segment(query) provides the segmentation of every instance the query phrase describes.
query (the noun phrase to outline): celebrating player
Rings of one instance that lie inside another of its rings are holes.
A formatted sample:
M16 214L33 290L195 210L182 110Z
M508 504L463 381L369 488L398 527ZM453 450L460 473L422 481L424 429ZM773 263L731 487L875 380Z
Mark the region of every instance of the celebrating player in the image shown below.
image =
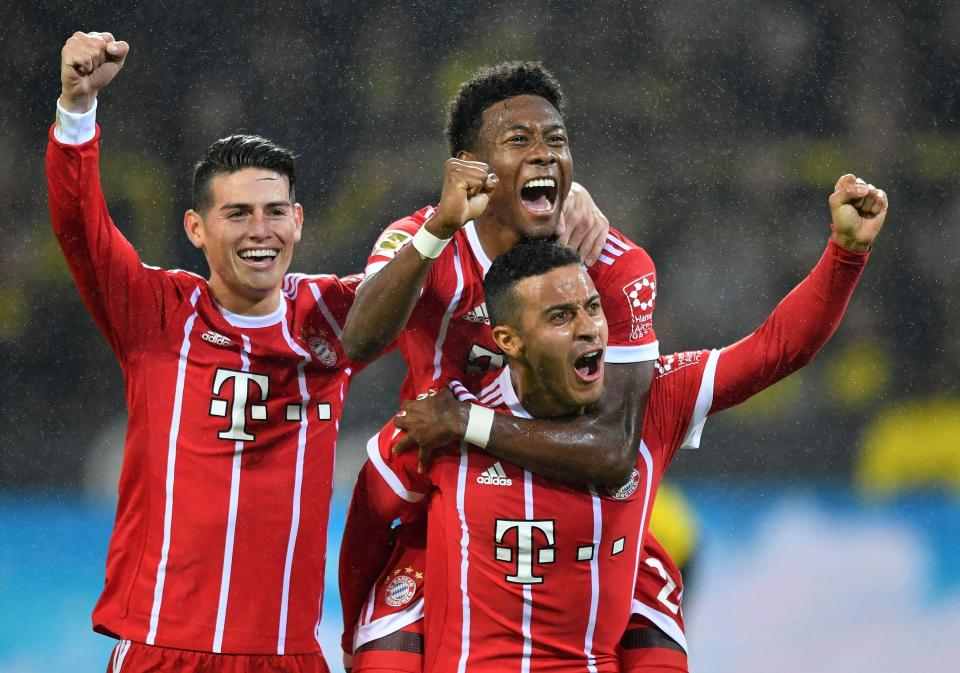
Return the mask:
M130 427L125 449L117 521L109 549L106 586L94 614L94 629L122 639L110 663L114 670L327 670L314 635L320 612L334 443L344 395L357 366L347 359L339 342L340 326L352 301L359 277L285 275L302 228L303 210L295 200L295 162L291 153L257 136L231 136L215 143L195 168L192 208L183 219L188 238L204 251L210 270L209 281L185 272L147 268L110 219L99 183L96 95L122 68L130 46L107 33L76 34L63 46L61 68L62 91L48 149L47 169L52 223L83 298L119 360L126 383ZM604 225L585 191L566 211L569 234L588 254Z
M425 671L501 671L515 666L532 671L630 670L618 662L617 647L632 609L630 595L641 559L641 541L659 481L678 447L698 445L706 417L743 401L806 364L827 341L841 319L887 212L886 194L849 175L841 178L830 201L835 233L819 263L752 335L722 350L679 353L659 358L632 479L623 488L604 490L560 485L463 442L437 455L424 474L412 454L396 455L393 450L400 420L414 434L432 442L470 437L460 407L480 407L457 381L450 386L462 401L445 392L405 404L395 423L389 423L367 447L371 457L360 475L372 521L378 518L382 528L414 507L429 507L429 543L425 560L430 597L425 603ZM497 343L510 364L479 398L502 412L516 416L562 416L576 413L599 398L605 370L602 361L606 328L596 290L575 257L554 244L533 241L513 248L495 261L485 281L487 304ZM385 597L399 603L416 588L391 582ZM369 602L382 598L372 592Z
M292 153L256 136L231 136L213 144L195 168L192 207L183 218L186 235L204 254L211 272L208 281L195 274L146 266L109 217L99 181L99 129L95 126L96 95L122 68L130 46L107 33L74 34L62 48L62 91L46 157L52 225L81 295L121 365L126 388L129 425L120 480L117 519L109 546L105 587L93 614L94 630L120 639L110 663L110 671L328 671L314 633L321 611L327 523L337 427L346 390L357 368L346 358L338 338L359 277L285 275L301 233L304 212L295 199L295 163Z
M390 225L377 242L366 269L366 275L342 335L349 356L367 360L395 338L410 369L401 394L407 400L454 377L476 392L494 381L506 360L492 336L482 281L494 258L524 239L553 235L572 180L572 159L561 111L562 93L554 77L537 63L509 63L480 71L463 85L451 105L447 132L452 158L445 165L443 190L438 207L428 207ZM499 416L488 426L479 414L475 421L483 436L472 438L494 454L562 482L619 487L629 479L640 439L644 404L658 351L652 320L656 291L656 273L647 252L611 229L596 264L589 271L603 301L610 331L604 396L583 415L558 422ZM349 533L341 557L341 589L345 618L344 646L349 656L361 605L388 560L389 539L367 540L367 552L361 556L350 554ZM414 543L424 534L403 527L394 534L394 561L402 556L408 534ZM673 658L676 644L684 645L679 625L653 644L664 644ZM356 643L378 634L369 647L383 648L388 633L366 629ZM655 612L663 608L658 591L642 600ZM350 516L363 512L362 489L356 492ZM659 569L645 566L640 569L660 584ZM675 570L670 581L677 586L672 605L678 602L680 579ZM674 568L667 556L663 567ZM678 621L672 614L663 623ZM371 549L382 549L379 558Z

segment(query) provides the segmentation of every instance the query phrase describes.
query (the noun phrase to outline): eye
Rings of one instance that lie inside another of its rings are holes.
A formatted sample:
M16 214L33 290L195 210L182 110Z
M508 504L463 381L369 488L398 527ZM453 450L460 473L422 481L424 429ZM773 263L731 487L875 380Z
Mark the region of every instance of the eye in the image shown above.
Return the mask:
M555 324L562 324L568 321L570 317L570 312L566 310L560 310L552 313L550 317L551 322Z
M589 303L587 308L591 316L596 315L600 312L601 308L601 304L599 300L594 300Z
M562 144L566 143L566 136L558 134L554 134L548 138L548 142L554 144Z
M229 213L227 217L230 219L239 219L241 218L246 214L242 211L233 211Z
M507 143L518 144L526 142L526 137L522 135L515 135L508 138Z

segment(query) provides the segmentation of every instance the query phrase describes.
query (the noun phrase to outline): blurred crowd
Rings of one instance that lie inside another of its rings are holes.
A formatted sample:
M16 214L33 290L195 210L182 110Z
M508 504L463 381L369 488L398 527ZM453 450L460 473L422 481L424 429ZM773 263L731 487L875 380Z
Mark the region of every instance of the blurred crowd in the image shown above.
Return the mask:
M293 265L297 271L347 273L359 270L378 232L389 222L437 199L444 158L443 111L456 86L478 66L519 58L542 60L563 83L577 179L589 189L614 226L647 248L659 268L656 325L662 352L726 345L753 329L816 261L830 232L826 199L839 175L850 171L888 190L893 204L887 227L839 334L812 365L743 407L708 423L702 449L679 459L677 474L855 478L869 491L919 456L929 456L917 483L941 482L960 492L959 405L960 322L958 312L960 189L960 4L943 2L787 2L783 0L645 2L353 2L284 0L238 6L172 1L161 3L19 4L0 9L2 59L0 198L8 215L0 220L0 362L8 392L0 398L0 487L77 485L92 442L117 424L124 396L119 370L79 299L49 228L42 154L58 91L58 50L73 30L109 30L132 45L128 66L100 100L103 181L114 218L148 263L206 273L202 258L187 242L179 223L189 204L190 166L214 139L238 131L260 133L296 151L300 158L299 198L306 210L305 236ZM394 411L401 368L395 361L366 375L353 405L376 422Z

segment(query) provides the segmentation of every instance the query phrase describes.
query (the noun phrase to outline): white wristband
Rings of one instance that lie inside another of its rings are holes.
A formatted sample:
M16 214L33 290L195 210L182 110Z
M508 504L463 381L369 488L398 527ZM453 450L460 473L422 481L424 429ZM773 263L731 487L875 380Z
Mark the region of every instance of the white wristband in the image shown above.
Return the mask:
M413 237L411 243L421 256L427 259L436 259L441 253L446 246L452 239L442 239L437 237L427 230L425 226L422 226Z
M465 441L481 448L486 448L490 437L495 414L494 410L486 407L475 404L471 404L469 412L467 427L464 436Z
M84 113L72 113L63 108L58 100L56 106L56 119L54 131L55 138L62 143L79 145L91 140L96 134L96 118L97 102L95 98L91 109Z

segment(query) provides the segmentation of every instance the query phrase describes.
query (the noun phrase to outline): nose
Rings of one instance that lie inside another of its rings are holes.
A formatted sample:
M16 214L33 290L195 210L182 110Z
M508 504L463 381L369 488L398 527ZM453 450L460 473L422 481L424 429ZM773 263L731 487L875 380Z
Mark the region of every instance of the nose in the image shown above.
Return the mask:
M551 165L557 162L557 157L553 148L547 143L543 137L538 137L536 141L532 144L529 156L529 161L535 165L546 166Z
M267 225L267 219L265 211L259 208L255 208L249 221L250 225L247 232L250 237L259 240L269 237L270 231Z
M599 341L605 319L602 312L595 315L591 315L585 310L578 311L577 332L577 338L584 341L591 342Z

